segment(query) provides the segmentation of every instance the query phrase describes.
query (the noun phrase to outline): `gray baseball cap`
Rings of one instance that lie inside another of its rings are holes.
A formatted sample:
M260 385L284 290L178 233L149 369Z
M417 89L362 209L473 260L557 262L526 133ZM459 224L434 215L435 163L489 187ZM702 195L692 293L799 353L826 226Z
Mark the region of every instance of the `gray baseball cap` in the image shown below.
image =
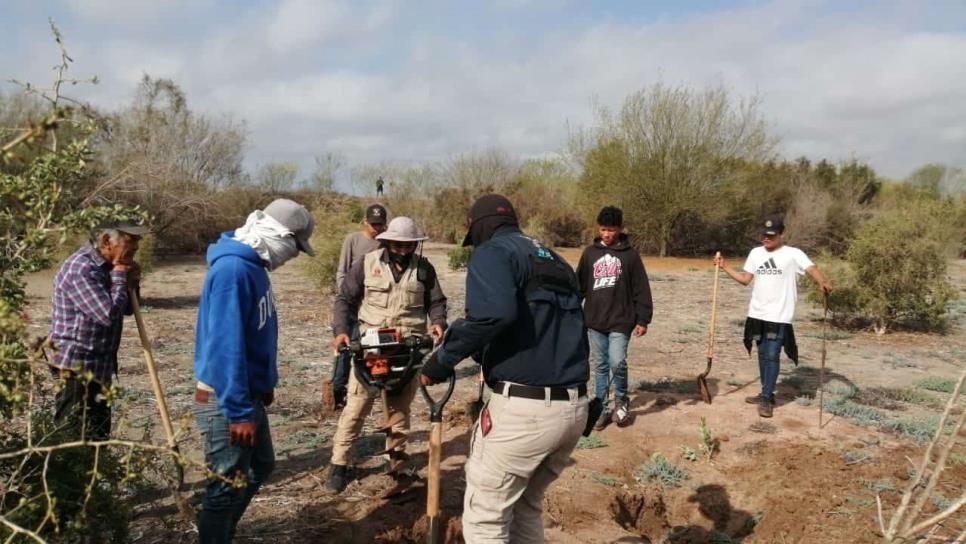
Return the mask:
M298 249L310 256L315 256L315 252L310 245L309 241L314 228L314 219L305 207L289 199L276 199L267 206L263 211L294 233Z
M419 242L429 239L419 231L414 220L408 217L401 216L392 219L389 223L386 231L376 236L376 240L381 240L403 242Z
M110 229L118 231L129 235L138 236L144 236L150 232L149 228L135 221L129 220L108 220L99 224L97 228L98 231Z

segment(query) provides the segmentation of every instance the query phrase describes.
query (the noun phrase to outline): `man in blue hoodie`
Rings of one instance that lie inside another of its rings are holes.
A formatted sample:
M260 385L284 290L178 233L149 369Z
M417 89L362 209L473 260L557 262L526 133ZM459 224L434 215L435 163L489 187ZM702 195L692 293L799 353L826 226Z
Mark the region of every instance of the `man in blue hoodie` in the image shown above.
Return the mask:
M277 379L276 363L278 328L274 297L268 274L302 252L315 256L309 242L314 225L312 217L304 207L288 199L277 199L263 210L253 212L241 228L223 234L216 244L209 246L207 257L209 268L202 292L196 329L195 372L198 381L194 405L197 424L204 437L206 466L215 476L209 478L198 523L200 543L226 543L232 541L237 524L255 493L274 468L274 453L265 407L272 403ZM246 484L237 488L232 481L239 476Z

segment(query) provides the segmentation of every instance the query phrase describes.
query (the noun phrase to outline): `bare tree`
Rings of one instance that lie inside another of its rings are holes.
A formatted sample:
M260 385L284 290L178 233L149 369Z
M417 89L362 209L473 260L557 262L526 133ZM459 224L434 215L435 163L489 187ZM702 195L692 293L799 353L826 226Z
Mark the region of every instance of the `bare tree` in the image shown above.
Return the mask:
M321 192L329 192L333 191L336 179L339 172L346 164L345 156L339 152L328 152L321 156L315 157L315 169L310 178L311 189Z
M297 176L299 172L299 167L293 163L288 163L276 162L263 165L258 171L255 176L255 183L258 188L267 193L274 194L294 189Z

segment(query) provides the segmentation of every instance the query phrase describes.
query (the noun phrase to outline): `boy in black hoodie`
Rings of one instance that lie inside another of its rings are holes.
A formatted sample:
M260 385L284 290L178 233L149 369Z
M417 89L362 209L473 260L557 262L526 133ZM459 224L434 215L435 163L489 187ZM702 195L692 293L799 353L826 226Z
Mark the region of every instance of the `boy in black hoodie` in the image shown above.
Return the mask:
M653 304L647 275L639 253L630 245L627 235L623 233L623 214L619 208L608 206L601 209L597 218L599 237L583 252L577 268L577 275L581 290L585 297L584 309L590 347L590 363L595 372L596 397L602 400L605 408L593 428L601 431L612 419L619 427L629 423L627 391L628 383L626 356L630 335L639 336L645 335L653 313ZM610 384L614 385L615 409L612 415L607 406Z

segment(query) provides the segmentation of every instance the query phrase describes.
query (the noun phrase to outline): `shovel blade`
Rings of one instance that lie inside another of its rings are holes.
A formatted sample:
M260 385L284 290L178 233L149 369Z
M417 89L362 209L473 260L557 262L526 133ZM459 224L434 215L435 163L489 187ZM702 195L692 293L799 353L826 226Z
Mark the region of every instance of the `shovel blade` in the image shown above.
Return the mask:
M711 393L707 383L704 375L698 375L697 382L701 397L704 402L708 404L712 403Z

